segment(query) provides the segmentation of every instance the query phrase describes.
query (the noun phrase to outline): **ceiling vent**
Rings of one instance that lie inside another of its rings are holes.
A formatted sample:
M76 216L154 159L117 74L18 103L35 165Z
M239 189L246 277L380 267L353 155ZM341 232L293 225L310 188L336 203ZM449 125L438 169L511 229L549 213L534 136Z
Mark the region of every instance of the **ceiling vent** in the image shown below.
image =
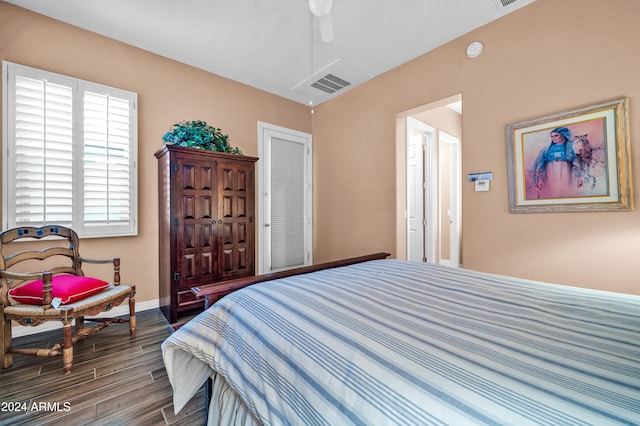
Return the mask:
M332 94L352 84L330 73L322 77L310 85L314 87L327 93Z
M506 8L511 8L516 6L516 5L520 6L524 6L524 5L532 2L534 0L528 0L530 1L524 0L493 0L499 10L502 10Z
M309 77L293 86L291 90L295 98L301 102L308 103L312 100L315 106L333 97L341 94L374 77L373 76L357 68L347 61L340 58L319 70Z

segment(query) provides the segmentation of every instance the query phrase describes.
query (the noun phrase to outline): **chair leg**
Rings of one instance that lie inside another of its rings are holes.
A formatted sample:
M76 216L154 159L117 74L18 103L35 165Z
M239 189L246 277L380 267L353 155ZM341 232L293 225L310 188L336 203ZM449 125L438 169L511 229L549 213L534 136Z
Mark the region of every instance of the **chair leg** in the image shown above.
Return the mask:
M63 322L63 367L66 375L72 372L71 371L73 360L73 339L72 320L66 318Z
M84 328L84 320L85 320L84 316L80 316L75 318L75 333L77 333Z
M129 298L129 317L130 335L133 336L136 334L136 326L135 303L135 290L133 290Z
M12 347L12 333L11 320L5 319L3 311L0 305L0 368L8 368L12 366L13 362L13 354L10 352Z

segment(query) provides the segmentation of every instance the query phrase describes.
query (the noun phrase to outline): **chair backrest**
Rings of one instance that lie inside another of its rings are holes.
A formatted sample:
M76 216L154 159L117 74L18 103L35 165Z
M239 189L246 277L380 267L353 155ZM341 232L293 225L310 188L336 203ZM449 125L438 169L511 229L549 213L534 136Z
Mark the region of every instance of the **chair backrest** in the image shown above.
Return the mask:
M10 229L0 233L0 270L21 273L41 273L47 271L51 272L52 276L63 274L70 274L83 276L82 265L79 254L79 239L75 231L66 227L58 225L48 225L40 227L21 227ZM8 304L7 295L8 290L34 279L25 280L0 278L0 303ZM42 244L33 244L23 243L24 240L50 240L50 245L42 248Z

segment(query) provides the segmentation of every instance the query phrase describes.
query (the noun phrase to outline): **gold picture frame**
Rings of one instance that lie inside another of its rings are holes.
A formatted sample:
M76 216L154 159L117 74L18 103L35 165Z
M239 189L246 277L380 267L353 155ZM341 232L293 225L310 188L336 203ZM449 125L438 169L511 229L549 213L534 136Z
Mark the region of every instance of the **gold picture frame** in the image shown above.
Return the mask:
M506 129L507 157L510 212L515 213L602 211L628 211L634 208L633 199L628 108L628 98L623 98L508 125Z

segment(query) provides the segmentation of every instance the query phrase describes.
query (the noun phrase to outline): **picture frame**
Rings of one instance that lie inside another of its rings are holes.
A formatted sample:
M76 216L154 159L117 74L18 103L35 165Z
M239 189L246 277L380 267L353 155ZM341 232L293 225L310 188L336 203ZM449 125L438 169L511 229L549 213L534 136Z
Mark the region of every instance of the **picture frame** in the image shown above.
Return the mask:
M629 211L634 209L631 166L628 98L621 98L585 107L507 125L506 132L509 202L511 213L568 212L593 211Z

